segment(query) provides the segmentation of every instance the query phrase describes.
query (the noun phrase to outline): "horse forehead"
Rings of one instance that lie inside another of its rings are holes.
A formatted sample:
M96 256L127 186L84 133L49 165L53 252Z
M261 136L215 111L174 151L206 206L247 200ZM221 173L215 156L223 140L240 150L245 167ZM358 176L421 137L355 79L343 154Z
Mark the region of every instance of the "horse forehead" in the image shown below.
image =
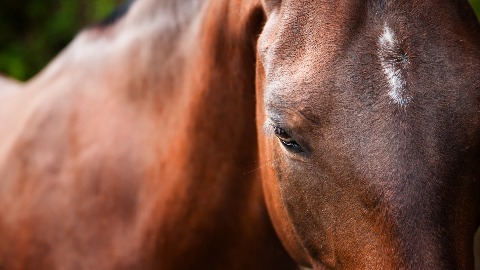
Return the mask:
M432 37L435 32L439 34L435 18L414 20L404 13L410 11L419 12L429 5L416 6L404 4L386 5L384 1L380 1L374 5L362 1L339 1L334 4L320 4L316 1L287 1L276 11L271 13L259 41L259 54L265 70L268 92L275 93L281 90L290 92L308 85L314 85L318 90L331 76L335 77L335 72L341 64L363 68L368 64L370 68L374 65L375 75L388 87L388 94L393 102L402 106L410 102L411 96L406 90L407 78L406 73L409 66L415 64L414 59L410 58L409 51L425 58L420 50L433 47L424 41L426 36L431 36L431 43L435 43L441 47L450 50L444 57L452 53L451 48L437 36ZM422 43L422 47L411 47L406 40L412 38ZM346 55L363 58L367 63L345 59ZM453 38L454 33L446 30L440 34ZM433 61L442 55L429 58L423 61ZM437 30L432 30L433 25ZM337 59L347 60L342 62ZM367 55L369 60L365 60Z
M314 60L317 64L330 63L339 54L345 53L346 48L360 39L366 40L370 39L373 43L377 43L379 35L394 35L401 40L406 38L405 34L414 35L418 32L433 32L432 28L441 28L440 26L456 20L443 20L437 16L426 13L431 7L433 1L424 1L420 4L414 1L389 1L381 0L359 1L355 0L347 1L342 0L326 3L319 1L298 1L286 0L270 14L259 42L259 48L260 56L273 63L266 63L268 69L268 64L280 64L287 65L293 69L301 68L307 60ZM451 7L442 4L434 5L436 13L454 14L456 11ZM396 26L410 30L402 33L395 31ZM371 47L372 53L379 48ZM388 26L386 31L384 25Z
M345 31L344 25L349 25L343 14L324 11L326 5L320 5L313 3L316 1L289 1L279 10L271 14L260 37L258 45L260 59L264 66L268 86L267 93L277 93L284 92L284 94L299 94L301 88L307 89L299 86L311 85L312 82L328 72L328 67L339 53L342 42L348 35ZM323 22L328 22L328 30L324 27Z
M289 1L273 12L269 17L260 41L263 48L268 47L273 50L277 50L277 53L301 52L314 47L316 50L310 53L322 52L322 46L336 44L341 45L342 41L348 34L355 23L355 18L357 17L350 6L325 5L321 5L313 1Z
M357 23L353 18L353 5L320 5L314 1L290 1L270 17L259 40L259 54L266 74L265 102L268 108L288 105L293 108L314 108L324 97L318 93L324 93L326 89L331 89L332 80L336 77L337 68L334 64L340 56L345 54L344 45L350 42L349 38L354 35L350 27ZM340 9L335 12L334 7Z
M327 71L338 56L345 53L345 47L351 43L351 38L356 36L360 27L368 17L368 9L362 1L338 1L326 4L315 1L284 1L281 6L270 14L258 43L259 56L263 64L268 78L273 78L277 81L281 77L293 80L303 80L307 78L320 77L319 71Z

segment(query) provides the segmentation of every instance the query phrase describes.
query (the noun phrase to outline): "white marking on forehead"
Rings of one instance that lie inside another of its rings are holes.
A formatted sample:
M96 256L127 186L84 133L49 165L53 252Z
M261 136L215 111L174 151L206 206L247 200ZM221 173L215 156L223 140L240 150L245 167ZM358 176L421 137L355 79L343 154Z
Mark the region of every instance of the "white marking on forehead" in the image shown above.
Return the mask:
M380 36L380 41L381 43L389 46L393 46L395 41L395 38L393 33L391 29L386 25L384 27L384 33L383 31L381 38Z
M403 56L399 53L400 49L399 43L392 29L386 24L384 26L383 32L379 38L379 55L384 74L386 75L389 86L389 90L388 94L394 103L404 107L408 104L412 97L406 94L406 82L402 72L402 58L406 59L406 55Z

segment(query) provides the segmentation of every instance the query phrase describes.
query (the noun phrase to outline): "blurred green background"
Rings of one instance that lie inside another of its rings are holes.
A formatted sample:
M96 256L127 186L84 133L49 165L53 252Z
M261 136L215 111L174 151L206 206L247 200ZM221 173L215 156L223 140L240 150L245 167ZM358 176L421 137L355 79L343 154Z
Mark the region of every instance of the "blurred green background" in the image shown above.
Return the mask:
M69 43L76 33L84 27L92 24L102 19L110 13L123 0L98 0L94 1L80 0L40 0L18 1L1 0L0 9L0 72L23 81L29 79L41 69L63 48ZM479 16L480 14L480 0L469 0Z
M53 57L71 41L75 34L85 27L99 21L108 15L123 0L40 0L18 1L0 0L0 72L20 80L26 80L30 78L46 65Z

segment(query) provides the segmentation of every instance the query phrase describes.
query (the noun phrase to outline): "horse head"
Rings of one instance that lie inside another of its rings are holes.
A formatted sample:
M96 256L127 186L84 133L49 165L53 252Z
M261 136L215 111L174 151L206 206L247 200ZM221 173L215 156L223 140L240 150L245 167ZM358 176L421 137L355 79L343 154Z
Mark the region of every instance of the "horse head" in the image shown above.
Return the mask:
M318 269L470 269L473 265L473 236L480 222L480 172L479 168L480 110L480 33L477 21L466 1L341 1L332 2L302 1L272 1L264 1L268 19L258 42L257 93L259 100L257 107L258 128L265 131L259 135L262 161L271 163L263 171L264 189L269 210L278 233L292 256L304 265Z
M298 269L296 264L315 269L471 269L473 265L473 235L480 223L480 76L480 28L466 1L358 0L320 1L294 0L131 0L103 22L85 30L37 77L5 95L0 95L0 269Z

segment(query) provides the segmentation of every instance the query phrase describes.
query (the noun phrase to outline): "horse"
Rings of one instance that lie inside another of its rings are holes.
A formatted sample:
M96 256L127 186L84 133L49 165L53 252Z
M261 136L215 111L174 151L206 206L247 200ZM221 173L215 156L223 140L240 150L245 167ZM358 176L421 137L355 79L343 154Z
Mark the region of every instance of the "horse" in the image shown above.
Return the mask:
M15 91L21 87L21 86L20 82L2 75L1 73L0 76L0 95L5 94L11 93L11 92Z
M262 160L275 160L273 166L266 168L262 177L269 210L282 242L296 261L315 269L473 269L473 236L479 225L480 196L479 165L479 132L480 48L480 34L477 20L466 1L387 1L340 1L335 4L315 1L265 1L268 19L258 41L257 91L260 101L257 106L258 123L266 122L268 136L258 136Z
M136 0L101 24L87 28L42 72L14 93L0 99L0 269L299 269L473 269L473 236L480 223L479 135L480 91L480 27L467 1L359 0L322 1L258 0Z

